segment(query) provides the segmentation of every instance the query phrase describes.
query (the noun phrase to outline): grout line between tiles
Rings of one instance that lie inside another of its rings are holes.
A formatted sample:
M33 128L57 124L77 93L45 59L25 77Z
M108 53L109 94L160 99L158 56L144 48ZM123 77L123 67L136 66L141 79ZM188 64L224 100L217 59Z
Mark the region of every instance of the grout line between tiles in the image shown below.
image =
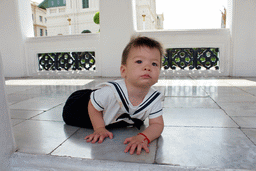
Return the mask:
M82 128L79 128L65 140L61 143L59 144L61 145L59 145L48 154L49 155L50 155L57 149L61 146L68 140L76 133Z
M174 127L179 128L216 128L221 129L219 128L230 129L240 129L240 127L224 127L210 126L175 126L169 125L171 126L164 126L170 128L176 128Z
M256 146L256 142L255 144L248 135L241 129L240 129L243 134Z
M237 125L238 125L238 129L246 136L249 141L251 141L256 147L256 145L244 132L239 124L229 115L228 114L223 108L221 108L221 105L220 107L216 101L215 101L210 97L220 108L221 110L222 109L227 116Z
M241 128L239 124L238 126L238 123L229 115L228 114L215 100L210 96L209 96L216 104L226 115L227 116L240 128Z
M156 141L156 149L155 153L154 160L153 164L158 164L156 160L157 156L158 146L159 136Z

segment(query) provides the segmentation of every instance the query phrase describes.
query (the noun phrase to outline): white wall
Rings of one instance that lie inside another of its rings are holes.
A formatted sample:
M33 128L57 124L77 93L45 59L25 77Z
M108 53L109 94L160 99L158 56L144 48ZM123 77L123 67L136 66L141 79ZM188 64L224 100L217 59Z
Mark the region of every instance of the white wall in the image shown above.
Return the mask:
M67 20L69 17L71 20L71 34L80 34L84 30L89 30L93 33L98 33L99 31L100 25L94 23L93 18L95 14L95 13L99 11L99 0L90 0L89 3L89 8L83 8L82 1L83 0L66 0L66 6L63 6L51 8L47 8L47 22L48 36L55 36L60 34L63 35L70 35L69 30L69 23Z
M5 171L10 170L10 164L9 159L11 155L15 150L15 145L13 136L11 128L10 120L9 111L6 99L5 86L2 64L2 60L1 55L0 53L0 150L0 170L1 170Z
M233 76L256 76L256 55L255 51L256 43L256 1L254 0L233 0L232 25L232 29L231 30L233 45L232 49L233 53L232 52L233 62Z

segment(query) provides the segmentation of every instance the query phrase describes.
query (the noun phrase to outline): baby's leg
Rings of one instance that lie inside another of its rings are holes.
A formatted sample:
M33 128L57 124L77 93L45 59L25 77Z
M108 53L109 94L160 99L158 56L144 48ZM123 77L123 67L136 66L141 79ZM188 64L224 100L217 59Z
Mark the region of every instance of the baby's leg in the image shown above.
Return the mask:
M84 90L79 90L71 94L67 100L63 109L63 118L64 122L68 125L86 128L92 128L92 125L89 117L88 110L88 103L90 99L90 94L95 90L86 89Z

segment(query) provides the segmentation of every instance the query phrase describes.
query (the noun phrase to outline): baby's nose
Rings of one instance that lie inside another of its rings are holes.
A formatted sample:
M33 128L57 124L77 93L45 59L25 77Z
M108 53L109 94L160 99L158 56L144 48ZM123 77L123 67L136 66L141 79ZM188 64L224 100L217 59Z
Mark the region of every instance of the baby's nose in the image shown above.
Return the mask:
M151 69L147 64L144 68L144 70L150 71Z

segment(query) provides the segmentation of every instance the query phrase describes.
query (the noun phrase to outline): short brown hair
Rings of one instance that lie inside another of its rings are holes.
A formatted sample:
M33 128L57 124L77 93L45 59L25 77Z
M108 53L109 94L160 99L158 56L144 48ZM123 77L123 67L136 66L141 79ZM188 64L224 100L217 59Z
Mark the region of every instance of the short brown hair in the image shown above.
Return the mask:
M127 45L123 51L122 55L122 59L121 63L122 65L126 65L126 62L130 51L132 47L141 47L145 46L152 49L155 48L159 50L160 54L160 61L161 65L162 63L163 49L162 44L157 41L153 39L148 37L143 37L140 36L136 37L132 37L130 41Z

